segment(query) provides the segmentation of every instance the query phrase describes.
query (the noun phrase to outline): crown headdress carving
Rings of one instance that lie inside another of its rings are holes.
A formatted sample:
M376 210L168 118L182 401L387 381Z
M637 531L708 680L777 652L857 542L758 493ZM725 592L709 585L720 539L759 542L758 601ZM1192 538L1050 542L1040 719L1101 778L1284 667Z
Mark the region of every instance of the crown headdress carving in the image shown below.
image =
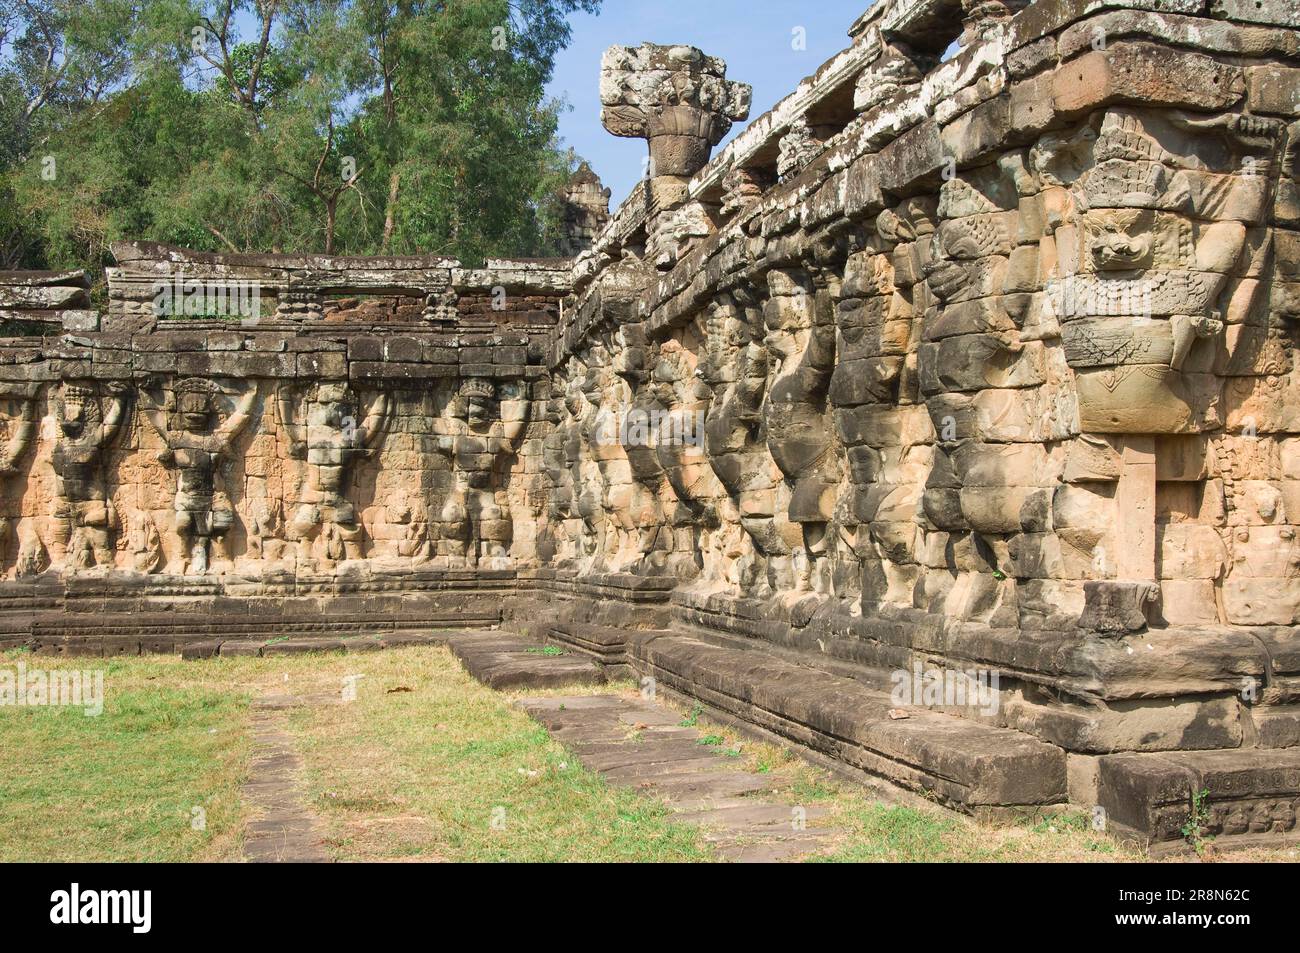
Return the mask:
M1150 208L1156 206L1169 188L1168 171L1161 163L1145 160L1108 159L1086 171L1080 179L1081 194L1087 207L1097 208L1120 207Z
M471 378L464 381L460 388L460 394L465 397L492 398L495 394L495 386L492 381L484 378Z

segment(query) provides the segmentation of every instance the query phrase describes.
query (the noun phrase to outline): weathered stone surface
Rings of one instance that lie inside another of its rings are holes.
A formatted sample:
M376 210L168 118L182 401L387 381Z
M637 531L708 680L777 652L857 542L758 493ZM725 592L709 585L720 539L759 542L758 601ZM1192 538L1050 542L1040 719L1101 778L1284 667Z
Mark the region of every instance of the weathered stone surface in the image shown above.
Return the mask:
M1100 804L1117 833L1136 839L1156 849L1182 846L1184 826L1192 822L1194 794L1202 801L1199 822L1201 836L1215 838L1217 846L1230 849L1237 841L1248 844L1294 835L1296 825L1295 794L1300 783L1300 751L1261 751L1185 752L1156 755L1110 755L1099 759Z
M253 731L254 753L242 792L253 812L244 836L244 858L252 863L325 863L331 861L324 847L323 825L302 802L300 776L302 765L287 729L284 709L333 699L294 698L287 696L265 696L254 702Z
M826 813L816 807L772 802L769 777L737 770L718 746L706 744L702 731L680 725L681 716L658 703L612 696L521 698L516 704L546 727L572 751L585 766L600 773L609 783L662 799L680 822L701 826L703 839L726 861L767 863L796 860L819 850L833 830L813 825Z
M560 687L566 685L600 684L606 679L599 666L589 660L520 636L485 632L456 635L448 640L448 646L472 676L489 687L499 690Z
M887 693L871 691L850 680L788 664L762 653L720 648L686 637L662 636L634 641L631 651L661 683L727 713L906 787L932 793L945 801L972 811L981 807L1056 803L1065 798L1065 761L1061 750L1007 729L989 728L967 720L917 710L903 720L890 717L891 701Z
M1116 635L1143 630L1147 625L1147 606L1156 599L1158 587L1152 583L1136 582L1088 581L1084 584L1085 608L1079 619L1079 627L1105 634Z
M1240 102L1245 92L1245 80L1240 70L1201 54L1173 50L1149 43L1121 43L1103 50L1090 52L1060 67L1053 81L1054 104L1062 113L1074 113L1118 102L1202 109L1222 109Z
M496 624L504 613L530 613L528 635L575 653L554 659L482 641L484 670L500 681L612 671L672 678L679 691L878 775L967 806L1054 803L1064 789L1057 756L1239 749L1242 755L1296 748L1290 707L1300 701L1300 374L1295 349L1300 293L1296 21L1292 3L1186 0L882 0L852 26L852 43L711 159L712 147L748 112L749 92L718 60L688 46L615 47L602 64L603 119L612 133L649 141L649 176L612 216L596 176L581 169L567 192L571 260L459 262L439 258L205 254L140 242L116 245L106 312L89 311L82 274L0 274L0 393L0 643L102 655L160 645L198 656L311 644L361 650L447 625ZM997 714L929 710L893 723L864 695L865 722L846 721L832 694L877 691L918 658L1004 677ZM1094 787L1130 803L1133 830L1166 831L1173 809L1162 793L1192 762L1098 762ZM680 624L760 641L786 668L662 633ZM793 663L829 660L835 675Z

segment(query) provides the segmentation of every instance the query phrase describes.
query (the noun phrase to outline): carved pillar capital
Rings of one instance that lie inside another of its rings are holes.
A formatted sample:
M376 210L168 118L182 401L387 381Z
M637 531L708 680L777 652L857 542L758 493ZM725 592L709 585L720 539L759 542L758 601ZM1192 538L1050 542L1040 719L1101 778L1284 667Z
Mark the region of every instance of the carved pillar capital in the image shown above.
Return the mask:
M727 80L725 62L692 47L643 44L638 47L611 47L603 56L601 81L602 123L614 136L646 139L649 144L648 192L651 217L655 219L684 205L688 180L708 162L713 147L729 132L733 122L748 118L752 91L748 85Z

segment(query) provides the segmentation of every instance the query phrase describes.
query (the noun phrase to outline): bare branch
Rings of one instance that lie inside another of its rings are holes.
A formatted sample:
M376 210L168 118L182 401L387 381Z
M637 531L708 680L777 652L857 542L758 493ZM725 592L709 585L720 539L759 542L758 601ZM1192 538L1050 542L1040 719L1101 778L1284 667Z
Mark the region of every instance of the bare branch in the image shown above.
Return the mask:
M211 224L204 223L205 229L224 244L231 252L238 253L240 250L232 241L219 230Z

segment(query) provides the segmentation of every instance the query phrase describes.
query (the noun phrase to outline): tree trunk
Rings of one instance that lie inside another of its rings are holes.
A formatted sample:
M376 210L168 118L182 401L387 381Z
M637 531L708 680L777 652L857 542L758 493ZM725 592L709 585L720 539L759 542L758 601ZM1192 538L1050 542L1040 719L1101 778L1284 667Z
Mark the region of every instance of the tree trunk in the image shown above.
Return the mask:
M394 171L391 176L386 209L386 214L382 237L381 252L385 254L389 252L391 241L395 226L395 214L400 182L400 172Z

